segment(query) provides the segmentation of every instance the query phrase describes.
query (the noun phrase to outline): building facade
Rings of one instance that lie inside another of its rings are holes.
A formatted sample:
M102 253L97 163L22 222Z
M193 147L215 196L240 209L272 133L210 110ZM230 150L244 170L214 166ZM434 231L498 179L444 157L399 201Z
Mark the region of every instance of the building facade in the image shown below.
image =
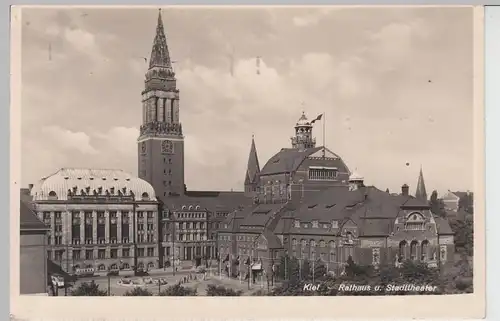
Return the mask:
M60 265L65 272L72 273L81 268L91 268L98 272L104 272L113 269L131 270L136 266L140 268L154 268L159 266L158 232L159 228L158 203L154 190L150 184L121 170L110 170L63 168L42 180L31 189L32 205L39 219L49 227L48 236L47 257L55 263Z
M29 295L41 294L46 295L48 282L47 261L46 253L47 249L47 233L49 228L38 219L28 204L21 200L20 205L20 290L20 294L31 294Z

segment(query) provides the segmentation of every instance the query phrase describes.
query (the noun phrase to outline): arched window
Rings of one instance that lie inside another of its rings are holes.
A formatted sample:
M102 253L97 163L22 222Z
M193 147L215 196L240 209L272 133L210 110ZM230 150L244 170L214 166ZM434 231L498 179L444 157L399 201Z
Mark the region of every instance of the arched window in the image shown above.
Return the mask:
M408 230L424 230L425 228L425 219L423 215L418 212L414 212L410 214L407 217L405 224L405 229Z
M137 267L139 269L144 269L144 263L140 262Z
M412 241L410 245L410 259L412 260L416 260L417 258L417 252L418 242L416 241Z
M336 256L335 252L331 251L330 253L329 260L331 262L336 262Z
M118 268L117 264L111 264L110 266L110 270L117 270Z
M123 263L123 269L130 269L130 265L127 263Z
M404 240L400 242L399 245L398 261L401 261L406 259L406 254L407 242Z
M93 269L93 268L92 264L88 264L84 267L87 269Z
M149 262L148 265L148 269L154 269L155 265L154 262Z
M306 245L307 247L307 240L303 239L301 239L301 246L305 247Z
M314 239L311 239L310 242L310 246L313 250L314 247L316 247L316 243Z
M50 191L48 195L49 196L48 199L51 200L57 200L57 193L56 195L55 191Z
M331 248L335 248L335 243L332 239L332 241L329 241L329 247Z
M98 266L98 270L101 271L105 271L106 270L106 266L103 264L101 264Z
M292 240L292 246L296 246L297 245L297 241L294 237Z
M148 200L149 198L149 197L148 193L144 192L142 195L142 200Z
M426 240L424 240L421 245L421 261L425 262L426 261L427 261L429 257L428 253L429 247L429 242Z
M324 246L326 245L324 240L320 240L319 244L321 248L322 247L326 247Z

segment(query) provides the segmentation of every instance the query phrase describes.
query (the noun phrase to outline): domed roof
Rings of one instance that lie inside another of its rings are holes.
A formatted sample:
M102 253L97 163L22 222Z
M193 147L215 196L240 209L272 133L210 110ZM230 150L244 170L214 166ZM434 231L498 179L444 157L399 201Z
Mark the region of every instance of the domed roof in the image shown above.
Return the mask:
M351 174L349 178L349 181L364 181L364 177L361 175L355 170L351 173Z
M310 123L307 118L304 112L303 112L296 125L297 126L310 126Z
M157 201L154 189L149 183L130 174L122 170L112 169L96 169L74 168L62 168L55 173L47 177L43 178L35 185L31 191L33 197L33 201L41 201L55 198L58 200L68 200L68 191L76 187L78 196L81 190L90 189L91 195L95 189L96 191L101 189L103 194L107 191L116 193L125 191L124 195L130 195L131 190L133 192L137 201L143 200L146 195L149 200Z

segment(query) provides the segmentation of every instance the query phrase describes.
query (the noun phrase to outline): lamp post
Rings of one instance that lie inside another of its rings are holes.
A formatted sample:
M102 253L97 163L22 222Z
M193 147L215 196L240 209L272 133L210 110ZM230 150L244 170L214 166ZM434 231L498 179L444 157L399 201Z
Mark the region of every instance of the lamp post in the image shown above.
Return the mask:
M133 246L134 250L133 259L133 264L134 276L137 275L137 226L136 221L137 213L136 215L137 205L135 200L135 196L136 195L132 194L133 208Z

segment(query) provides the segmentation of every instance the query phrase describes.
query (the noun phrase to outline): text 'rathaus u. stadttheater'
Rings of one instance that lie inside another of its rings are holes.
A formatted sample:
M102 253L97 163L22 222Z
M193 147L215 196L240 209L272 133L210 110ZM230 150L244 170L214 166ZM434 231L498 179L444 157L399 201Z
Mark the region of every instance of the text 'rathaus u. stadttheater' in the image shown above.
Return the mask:
M453 233L445 219L431 214L421 170L414 196L410 194L408 185L402 184L401 191L393 194L364 184L364 178L350 169L340 156L324 146L317 146L313 133L315 123L302 114L297 115L298 122L290 124L291 146L284 146L261 167L254 138L250 140L248 163L242 192L230 191L192 191L185 183L184 137L182 131L189 131L190 123L181 124L182 105L160 12L142 96L142 120L137 144L138 164L138 178L122 170L63 168L31 185L25 196L29 200L30 208L49 229L48 258L70 273L80 269L92 269L96 271L165 269L183 265L198 265L219 260L233 264L237 259L252 263L252 269L263 273L276 267L283 255L310 260L322 260L332 272L341 271L349 256L361 264L391 264L405 258L427 262L430 266L448 262L454 251Z

